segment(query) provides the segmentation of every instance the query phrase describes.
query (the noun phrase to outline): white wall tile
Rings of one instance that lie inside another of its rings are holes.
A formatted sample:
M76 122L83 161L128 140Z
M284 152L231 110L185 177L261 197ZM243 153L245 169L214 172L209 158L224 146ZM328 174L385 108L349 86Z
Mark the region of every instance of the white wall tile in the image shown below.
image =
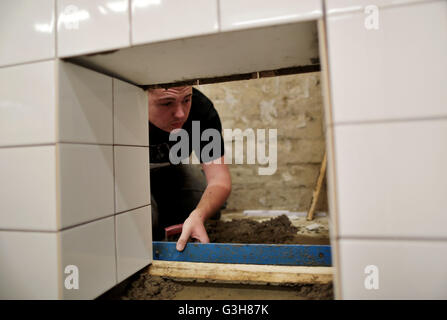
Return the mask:
M0 66L53 58L55 55L55 20L54 7L55 0L2 0L0 4Z
M0 146L7 146L32 144L55 143L55 64L52 60L46 62L42 62L16 66L0 68Z
M59 112L58 119L59 141L66 142L113 144L113 113L112 90L112 78L79 66L61 61L59 64L59 89L58 104Z
M0 231L0 299L59 299L59 272L58 249L57 245L58 237L57 233L27 232Z
M315 20L322 17L322 4L320 0L282 0L270 1L248 0L241 1L239 0L220 0L220 12L221 30L225 31L246 29L256 27L269 26L308 20Z
M438 120L335 126L335 139L336 189L338 200L338 228L340 236L385 237L403 237L446 238L447 216L445 210L447 183L447 143L447 120Z
M447 115L447 91L444 86L447 81L447 23L447 1L419 3L406 6L391 7L379 10L378 30L373 29L369 30L365 27L365 20L368 15L362 12L339 15L329 17L327 24L329 61L334 123L366 120L401 119Z
M328 15L332 15L351 12L360 11L364 12L366 7L373 5L379 8L383 8L393 6L403 5L420 2L429 1L431 0L377 0L373 1L367 0L324 0L326 4L326 11Z
M447 299L447 241L412 241L358 240L339 240L339 251L341 283L341 299ZM365 289L365 281L368 276L372 276L372 271L365 272L365 268L370 265L378 267L378 289Z
M62 251L61 266L63 272L67 265L72 265L77 266L79 273L79 289L73 289L69 290L63 287L63 299L91 299L95 298L116 285L115 235L114 226L114 217L110 217L65 230L61 232L61 253ZM63 274L64 278L67 275Z
M149 171L149 152L148 147L138 147L114 146L115 168L115 212L121 212L125 211L149 204L150 200Z
M122 281L128 277L149 264L152 260L152 240L151 215L150 206L145 207L120 214L115 216L116 230L117 262L117 268L118 282Z
M114 144L134 145L145 146L149 146L148 131L148 101L147 92L138 87L117 79L113 79L113 91L114 97L113 101L114 105Z
M130 42L128 0L57 0L58 18L58 25L57 29L58 35L58 56L65 57L116 49L129 46Z
M56 157L55 146L36 146L32 147L0 148L0 222L0 229L33 230L57 230L56 187Z
M217 0L198 0L188 1L166 0L132 0L132 43L133 45L160 41L215 33L219 31L217 12Z
M114 214L114 193L113 146L108 146L73 144L58 144L57 149L59 166L58 164L59 176L60 213L61 228L64 228L110 215Z

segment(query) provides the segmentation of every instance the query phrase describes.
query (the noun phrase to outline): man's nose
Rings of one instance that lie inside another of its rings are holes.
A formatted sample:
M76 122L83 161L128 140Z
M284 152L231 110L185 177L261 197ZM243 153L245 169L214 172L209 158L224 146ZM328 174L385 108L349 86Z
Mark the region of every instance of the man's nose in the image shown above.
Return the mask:
M174 116L177 118L183 118L185 114L181 105L182 104L178 104L175 109L175 110Z

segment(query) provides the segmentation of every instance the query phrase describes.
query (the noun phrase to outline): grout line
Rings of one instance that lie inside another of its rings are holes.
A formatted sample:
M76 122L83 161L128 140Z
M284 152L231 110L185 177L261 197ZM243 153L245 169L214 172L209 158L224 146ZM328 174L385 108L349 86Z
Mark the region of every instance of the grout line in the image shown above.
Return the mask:
M58 57L58 8L57 4L58 0L54 0L54 20L55 22L54 27L55 39L54 37L55 47L55 59L59 58Z
M431 242L429 241L447 242L447 238L445 237L435 237L431 238L423 237L405 237L373 236L336 236L335 240L340 241L346 240L367 241L410 241L417 242L424 241Z
M114 238L115 242L114 240L115 247L114 245L115 257L115 273L116 283L118 283L118 260L117 243L117 220L115 215L114 217Z
M48 58L35 60L22 62L18 63L14 63L0 66L0 69L5 68L20 66L37 63L44 62L52 61L56 59L58 57L51 57L53 58Z
M149 148L149 145L133 145L119 144L115 144L112 146L128 147L132 147L145 148Z
M0 232L6 231L17 232L30 232L49 233L56 233L76 228L77 227L83 226L83 225L98 221L112 217L116 214L113 213L112 214L91 220L86 221L57 230L34 230L14 229L0 229Z
M322 84L321 89L325 91L325 96L323 96L323 112L328 113L329 114L324 114L323 122L328 119L331 124L333 121L333 109L332 92L330 70L330 66L329 47L327 22L328 20L326 4L326 0L321 0L322 10L322 35L320 32L319 37L324 36L324 39L319 39L319 46L323 46L323 48L319 48L319 53L323 52L324 56L320 58L322 66L320 79L325 81ZM336 150L334 134L333 132L325 132L326 144L326 150L328 158L326 177L327 188L333 187L332 194L333 207L334 212L329 213L329 219L335 218L331 224L329 232L337 234L339 225L339 210L337 190L337 169L335 161L335 150ZM333 244L331 239L331 244L334 248L333 260L334 272L334 284L335 286L334 293L337 298L341 299L342 295L342 284L340 271L335 268L336 266L340 266L340 253L338 241ZM329 178L331 182L329 186Z
M361 125L367 125L393 123L398 123L419 122L424 121L443 120L441 121L447 120L447 115L439 115L435 116L431 116L415 118L409 118L387 119L368 120L350 121L346 121L338 122L327 124L327 127L335 128L336 127L342 126Z
M150 203L137 207L129 209L127 209L123 211L115 213L115 216L122 214L127 213L131 211L132 211L146 207L150 206Z
M149 148L149 145L138 145L116 144L97 143L79 142L59 141L57 142L40 143L32 144L14 145L10 145L0 146L0 149L16 148L29 147L31 147L54 146L60 144L70 144L83 145L104 146L115 146L132 147L145 148Z
M118 283L118 259L117 254L118 256L117 247L117 223L115 214L116 212L116 186L115 155L115 145L112 145L112 156L113 178L113 201L114 223L114 229L115 251L115 273L116 283ZM115 137L114 133L115 125L115 81L112 77L112 134L113 144L115 141Z
M129 46L130 48L133 44L132 33L132 1L134 0L128 0L128 10L129 28Z
M27 147L35 147L50 146L54 146L57 144L55 143L39 143L37 144L32 144L16 145L12 145L0 146L0 149L16 148Z
M112 144L102 143L96 143L82 142L78 142L62 141L58 141L57 144L68 144L85 145L102 146L113 146L113 142Z
M64 231L78 227L84 225L94 222L109 218L114 216L115 214L113 213L99 218L96 218L92 220L87 221L74 225L69 226L61 229L58 231Z
M22 232L39 233L57 233L61 230L36 230L18 229L4 229L0 228L0 232Z
M220 1L221 0L217 0L217 18L218 28L218 32L222 32L221 23Z
M77 224L62 228L58 230L37 230L17 229L0 229L0 232L10 231L11 232L25 232L46 233L56 233L72 229L81 226L94 222L109 218L115 216L115 214L113 213L108 215L90 220L82 222Z
M381 5L377 5L377 6L379 10L392 9L402 7L414 6L419 5L445 1L446 0L418 0L414 1L403 1L399 3L390 3ZM333 12L328 14L329 17L339 17L337 16L356 14L363 13L366 6L367 5L360 5L359 3L360 8L358 9L350 10L346 10Z

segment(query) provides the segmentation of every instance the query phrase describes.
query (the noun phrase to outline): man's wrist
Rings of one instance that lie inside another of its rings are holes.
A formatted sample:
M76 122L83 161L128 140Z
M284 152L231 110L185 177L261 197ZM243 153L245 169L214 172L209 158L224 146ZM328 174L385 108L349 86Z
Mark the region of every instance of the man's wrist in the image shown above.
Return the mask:
M190 217L193 217L198 218L204 223L206 220L206 213L199 209L196 209L191 212Z

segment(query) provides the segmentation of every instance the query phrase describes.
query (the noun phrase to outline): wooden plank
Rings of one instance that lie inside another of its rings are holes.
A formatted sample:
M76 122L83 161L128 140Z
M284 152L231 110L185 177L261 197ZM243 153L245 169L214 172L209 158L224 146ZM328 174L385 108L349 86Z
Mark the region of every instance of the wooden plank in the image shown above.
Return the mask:
M331 247L328 245L270 244L247 244L225 243L188 243L184 251L180 252L176 250L176 242L153 241L153 260L159 260L172 261L195 262L220 263L243 264L278 265L305 266L331 266Z
M321 166L317 183L316 187L313 193L313 197L311 206L309 211L307 215L307 219L308 221L313 220L313 218L316 207L317 202L321 191L323 180L325 176L327 163L327 157L326 152L325 152L323 160Z
M330 283L333 278L333 267L327 267L282 266L260 265L230 264L165 261L158 260L152 262L148 269L149 275L181 279L187 279L223 282L256 283L264 284L268 283L275 284L323 284Z

